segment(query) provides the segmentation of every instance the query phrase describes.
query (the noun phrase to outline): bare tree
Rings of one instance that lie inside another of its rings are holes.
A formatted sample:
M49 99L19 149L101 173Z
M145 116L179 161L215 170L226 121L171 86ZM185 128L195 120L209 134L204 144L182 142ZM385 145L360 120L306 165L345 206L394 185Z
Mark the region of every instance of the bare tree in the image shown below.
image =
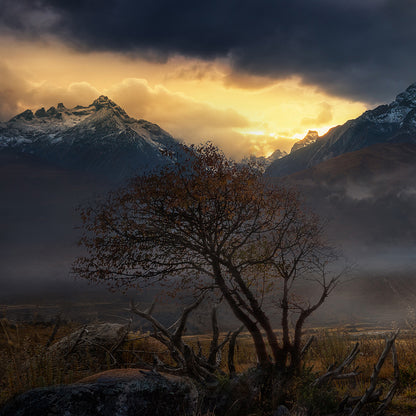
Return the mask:
M306 319L321 306L336 284L339 276L328 274L328 265L335 260L334 252L325 241L322 225L316 216L303 207L294 191L267 182L256 167L250 164L239 165L228 159L214 146L209 144L185 149L189 157L186 161L174 162L160 171L133 179L128 186L110 195L105 201L81 211L85 231L81 243L89 253L78 259L74 266L75 272L87 279L106 282L117 288L175 281L178 288L192 288L197 297L204 291L209 290L226 301L233 313L251 334L260 366L284 371L299 369L302 352L302 331ZM295 294L298 281L312 283L320 290L314 299ZM279 312L282 336L278 337L271 323L269 304L275 304Z

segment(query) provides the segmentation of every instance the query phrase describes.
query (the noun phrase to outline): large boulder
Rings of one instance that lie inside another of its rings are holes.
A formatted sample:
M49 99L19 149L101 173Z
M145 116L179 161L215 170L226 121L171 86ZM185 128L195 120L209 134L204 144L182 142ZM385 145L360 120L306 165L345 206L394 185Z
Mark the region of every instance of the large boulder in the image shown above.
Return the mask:
M115 323L99 323L88 325L70 334L51 346L48 351L48 354L54 354L65 357L71 354L77 354L84 355L88 352L98 359L105 358L106 354L115 350L123 341L127 335L129 330L129 326Z
M20 395L10 400L0 411L0 416L142 416L164 416L191 415L196 413L198 401L198 392L193 383L186 378L135 369L123 369L119 370L109 370L84 379L76 384L34 389Z

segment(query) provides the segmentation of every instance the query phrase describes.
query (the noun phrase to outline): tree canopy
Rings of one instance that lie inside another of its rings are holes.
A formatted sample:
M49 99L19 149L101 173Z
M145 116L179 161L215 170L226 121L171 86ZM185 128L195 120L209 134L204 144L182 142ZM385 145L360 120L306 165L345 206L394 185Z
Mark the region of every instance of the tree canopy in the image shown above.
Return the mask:
M214 145L208 144L184 149L188 156L187 160L175 161L156 172L136 177L125 187L110 194L106 200L81 210L85 231L80 243L87 248L87 254L77 260L74 269L80 276L96 281L105 281L116 287L127 287L175 280L180 286L190 288L199 296L206 291L211 291L226 302L236 317L242 322L253 338L259 363L263 365L273 364L282 369L299 367L301 356L301 338L304 322L324 301L336 284L338 277L327 273L327 267L335 258L334 252L326 242L322 225L317 217L302 205L296 192L266 180L254 164L239 164L227 158ZM295 293L296 283L303 280L314 283L320 290L314 299L301 297ZM276 334L270 320L269 303L273 303L279 312L282 336Z

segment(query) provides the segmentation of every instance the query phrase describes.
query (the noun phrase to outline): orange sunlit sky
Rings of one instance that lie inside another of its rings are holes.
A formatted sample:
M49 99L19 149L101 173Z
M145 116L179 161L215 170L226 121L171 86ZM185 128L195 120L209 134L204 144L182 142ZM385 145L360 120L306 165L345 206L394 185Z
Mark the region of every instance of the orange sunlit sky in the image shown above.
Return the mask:
M276 78L237 73L231 67L227 59L204 60L176 55L163 62L145 60L138 55L112 52L93 52L77 51L55 40L31 41L4 37L0 43L0 87L4 98L0 105L2 119L5 120L28 108L48 107L63 101L67 107L78 105L89 105L99 94L107 95L127 111L131 117L143 118L156 123L176 137L184 139L187 143L196 143L208 139L219 145L227 154L238 158L251 154L267 156L278 148L289 151L295 139L301 139L310 128L323 134L331 127L361 114L366 108L365 103L331 95L312 85L303 84L300 77Z
M100 94L107 95L126 110L130 116L155 122L176 137L195 143L208 139L221 146L227 154L238 157L250 154L267 155L276 149L290 150L294 139L301 139L310 128L322 134L330 128L360 115L364 110L392 100L394 96L416 80L414 51L416 4L408 0L356 0L344 1L322 0L246 0L212 0L208 2L189 0L21 0L0 0L0 120L5 120L28 108L48 107L62 101L67 106L88 105Z

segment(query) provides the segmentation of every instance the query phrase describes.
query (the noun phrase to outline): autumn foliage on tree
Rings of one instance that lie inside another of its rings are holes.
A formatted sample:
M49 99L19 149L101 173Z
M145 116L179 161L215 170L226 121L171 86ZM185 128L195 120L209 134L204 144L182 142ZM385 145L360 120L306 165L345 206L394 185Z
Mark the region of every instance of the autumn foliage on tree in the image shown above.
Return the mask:
M88 279L107 282L116 287L127 287L164 282L176 282L180 287L192 289L196 296L209 291L226 302L233 313L251 335L260 365L286 371L299 369L302 353L302 332L305 321L325 300L337 282L338 276L328 275L327 267L334 259L334 254L325 241L322 227L317 217L303 207L294 191L269 183L254 164L240 165L227 158L214 145L208 144L184 149L188 156L186 161L174 161L159 171L134 178L125 188L112 193L105 201L82 210L84 233L81 243L87 248L87 254L77 260L74 269L81 276ZM318 290L313 297L305 298L295 292L299 281L315 284ZM272 313L280 319L279 337L271 324Z

